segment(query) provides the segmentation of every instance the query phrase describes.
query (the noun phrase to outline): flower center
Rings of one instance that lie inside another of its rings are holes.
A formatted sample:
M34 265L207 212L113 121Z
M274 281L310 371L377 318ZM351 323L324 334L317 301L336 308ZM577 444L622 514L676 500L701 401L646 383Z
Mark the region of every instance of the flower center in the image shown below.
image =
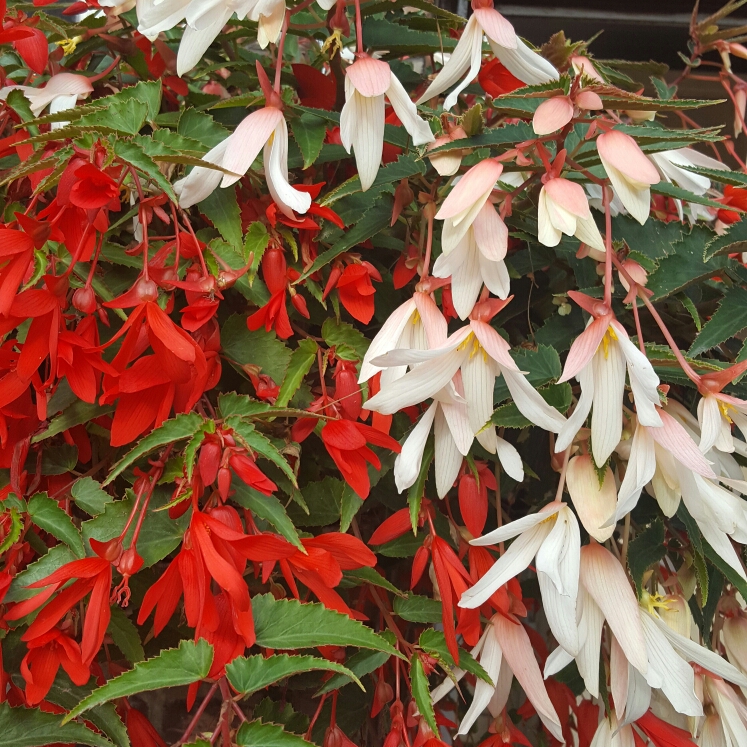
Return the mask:
M617 337L615 332L610 325L605 333L601 343L603 347L605 360L609 355L609 347L612 340L617 341Z

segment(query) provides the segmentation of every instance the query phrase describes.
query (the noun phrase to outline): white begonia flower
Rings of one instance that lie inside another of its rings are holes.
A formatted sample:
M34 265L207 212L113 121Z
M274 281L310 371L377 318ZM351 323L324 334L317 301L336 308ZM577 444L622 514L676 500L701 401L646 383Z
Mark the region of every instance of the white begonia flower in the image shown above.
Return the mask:
M380 165L383 151L385 120L385 96L412 139L414 145L422 145L433 141L434 137L427 122L418 115L416 107L403 87L386 62L360 54L357 60L346 69L345 82L346 101L340 116L340 139L349 154L353 149L363 191L367 190L374 182Z

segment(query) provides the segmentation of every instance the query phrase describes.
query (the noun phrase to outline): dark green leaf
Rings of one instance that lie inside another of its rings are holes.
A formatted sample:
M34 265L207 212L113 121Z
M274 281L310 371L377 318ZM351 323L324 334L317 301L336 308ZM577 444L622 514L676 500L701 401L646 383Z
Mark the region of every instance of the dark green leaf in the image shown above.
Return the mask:
M112 742L89 729L81 723L62 723L62 716L44 712L31 708L11 708L7 701L0 704L0 747L40 747L61 742L89 745L93 747L112 747Z
M75 555L67 545L61 544L52 548L38 560L30 565L13 579L11 586L4 599L5 602L15 602L30 598L38 594L38 590L25 588L28 586L46 577L64 565L77 559Z
M217 122L210 115L192 108L187 108L180 115L176 133L185 137L198 141L208 148L213 148L228 137L229 131Z
M389 654L370 650L361 650L346 659L346 666L359 678L369 674L385 664L389 658ZM343 675L338 674L331 677L319 690L316 694L317 697L352 683L352 679ZM396 638L391 631L384 631L380 635L394 645Z
M165 650L157 656L137 664L132 669L112 679L92 693L76 706L65 718L66 722L99 704L138 693L164 688L187 685L205 678L209 672L213 657L213 647L201 638L196 642L189 640L182 640L178 648Z
M47 493L38 493L30 499L28 506L28 512L34 524L63 542L71 548L78 558L84 558L85 551L79 530L75 527L70 516L61 509L58 502L48 497Z
M410 512L410 517L413 534L417 534L418 520L428 474L435 452L434 440L430 438L426 443L418 476L412 486L408 489L407 500Z
M367 567L363 567L358 569L343 572L343 586L351 582L357 585L367 583L384 589L398 596L404 597L407 595L388 581L377 571L373 568Z
M265 413L271 410L271 405L266 402L262 402L252 399L246 395L240 395L234 392L220 394L218 398L218 408L222 417L228 417L232 415L236 415L242 417L250 417L253 415Z
M233 429L238 437L246 447L258 453L271 461L282 470L292 483L297 488L297 478L290 465L280 452L278 447L260 432L256 431L252 425L240 420L235 415L225 420L225 425Z
M303 158L303 168L307 169L313 164L321 151L326 134L327 126L324 120L308 113L304 113L299 117L291 121L291 126L294 137L300 148Z
M728 289L718 308L704 326L696 338L688 352L690 356L695 356L718 345L736 335L747 326L747 290L735 285Z
M519 410L513 402L499 406L495 411L491 419L492 424L499 427L522 429L533 425ZM547 403L559 410L564 415L572 403L572 388L567 382L538 389L539 393Z
M246 364L252 364L260 367L261 372L269 376L278 384L283 380L291 355L291 350L271 332L260 329L252 332L247 329L245 317L236 315L229 318L223 326L221 332L222 353L238 368Z
M296 392L317 358L318 345L312 340L307 338L301 340L297 348L293 351L275 403L276 407L285 407Z
M308 483L301 490L303 499L309 510L308 515L296 504L288 505L288 512L295 525L306 527L326 526L336 523L340 518L342 496L345 484L342 480L329 476L320 481Z
M643 574L653 565L658 563L666 554L665 535L665 527L661 520L657 519L630 543L628 555L628 566L639 596L642 592Z
M362 361L369 346L369 340L358 330L351 325L328 316L322 324L321 335L327 345L335 348L336 357L346 360L353 360Z
M434 710L427 677L424 671L423 665L421 660L417 653L414 653L411 660L411 690L420 714L424 719L434 734L438 734L438 727L436 723Z
M51 420L48 427L32 438L32 443L37 443L63 432L75 426L86 423L93 419L110 413L114 411L114 405L101 406L94 403L88 403L77 399L73 404Z
M495 686L490 677L483 667L473 658L471 654L463 649L459 648L459 661L457 665L449 651L443 632L432 629L427 629L420 635L419 644L423 650L450 668L457 666L464 671L473 674L492 686Z
M222 189L216 189L205 199L199 203L199 211L206 216L220 233L224 240L233 247L239 250L243 250L243 233L241 223L240 211L237 200L235 186Z
M114 643L125 656L130 663L135 664L145 660L145 654L136 625L132 621L118 605L111 606L111 617L107 632L108 632Z
M286 654L268 656L256 655L248 657L238 657L226 666L226 675L233 688L242 694L247 695L267 687L285 678L299 673L313 671L328 671L337 673L352 679L363 689L362 685L354 673L346 667L316 656L293 656Z
M184 414L178 414L175 419L168 420L145 437L121 460L115 465L103 485L108 485L121 473L140 458L160 447L193 436L204 422L203 418L195 412Z
M395 597L393 605L394 613L403 619L410 622L423 623L438 623L442 622L442 607L439 601L415 594L410 594L405 598Z
M178 202L170 181L166 178L160 170L157 163L140 147L134 142L118 139L113 142L114 151L123 162L134 167L139 171L150 179L174 202Z
M253 721L242 724L236 735L236 742L239 747L311 747L311 743L296 734L286 732L280 725L263 723L259 721Z
M114 500L111 496L102 489L100 484L91 477L84 477L74 481L71 491L72 496L76 504L84 511L93 517L104 512L107 504Z
M268 522L290 542L300 549L303 547L296 530L283 505L275 496L262 494L236 479L233 484L234 493L232 499L249 510L258 517Z
M394 655L401 656L389 642L359 622L316 603L301 603L296 600L285 599L277 600L270 593L252 597L252 607L258 646L276 649L296 649L317 647L325 645L352 646L377 650Z

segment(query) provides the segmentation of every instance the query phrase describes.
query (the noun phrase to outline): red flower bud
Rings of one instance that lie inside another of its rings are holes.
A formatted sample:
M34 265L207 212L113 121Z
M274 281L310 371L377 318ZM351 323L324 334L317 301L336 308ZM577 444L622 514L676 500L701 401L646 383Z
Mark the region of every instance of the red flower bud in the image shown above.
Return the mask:
M97 306L96 299L96 295L94 291L90 286L85 286L87 287L79 288L74 292L72 300L73 306L82 313L87 314L91 314L95 312Z
M287 266L283 250L276 247L272 247L266 251L262 260L262 270L263 278L267 287L271 294L277 293L285 288L287 283L286 270L287 272Z
M158 297L158 288L155 282L149 279L141 278L137 282L134 289L138 300L142 303L156 301Z
M143 564L143 558L139 555L134 547L129 547L122 555L116 567L119 572L124 576L131 576L139 571Z
M345 361L340 361L337 366L333 377L336 383L335 395L335 399L339 401L340 408L342 409L344 416L352 420L357 420L360 414L362 405L362 396L360 388L357 381L357 376L355 367L351 362Z
M216 479L220 465L222 450L220 444L215 440L207 440L201 445L198 464L201 479L205 486L211 485Z
M94 539L90 539L90 543L91 547L98 556L110 562L116 562L122 554L123 550L121 539L117 537L106 542L102 542Z
M308 319L310 315L309 314L305 298L296 292L295 294L291 294L291 302L296 310L303 316Z
M223 501L227 500L230 488L232 476L230 469L226 467L221 467L218 471L218 488L220 497Z

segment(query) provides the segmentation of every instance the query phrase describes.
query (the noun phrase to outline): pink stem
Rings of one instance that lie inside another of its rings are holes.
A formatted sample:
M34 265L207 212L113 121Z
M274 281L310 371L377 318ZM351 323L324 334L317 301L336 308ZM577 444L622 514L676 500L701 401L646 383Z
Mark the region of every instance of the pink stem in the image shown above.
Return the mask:
M280 86L284 47L286 37L290 18L290 11L286 10L282 27L280 39L277 47L276 64L274 86L274 90L276 93L280 93Z
M611 308L613 278L612 273L612 257L613 253L612 240L612 232L610 202L609 189L602 187L603 202L605 211L605 246L606 250L605 255L605 278L604 301L608 308Z

